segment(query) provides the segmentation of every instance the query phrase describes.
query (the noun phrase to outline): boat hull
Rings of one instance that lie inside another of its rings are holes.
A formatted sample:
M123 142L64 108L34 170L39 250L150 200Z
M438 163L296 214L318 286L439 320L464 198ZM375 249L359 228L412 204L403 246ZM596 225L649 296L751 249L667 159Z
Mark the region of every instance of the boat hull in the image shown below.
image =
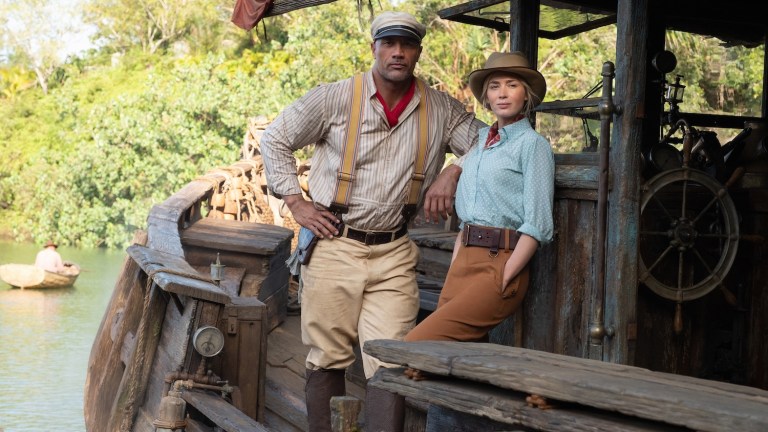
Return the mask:
M16 288L29 289L43 289L71 287L76 281L80 272L80 268L74 264L68 265L68 274L49 272L31 265L21 264L6 264L0 266L0 278L6 283Z

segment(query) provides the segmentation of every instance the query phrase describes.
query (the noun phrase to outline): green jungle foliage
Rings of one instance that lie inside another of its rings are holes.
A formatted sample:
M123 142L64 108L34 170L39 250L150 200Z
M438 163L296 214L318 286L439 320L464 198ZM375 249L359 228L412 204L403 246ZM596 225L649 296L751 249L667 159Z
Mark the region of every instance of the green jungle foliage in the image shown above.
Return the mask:
M46 93L36 84L38 77L18 58L0 59L0 216L0 235L40 242L50 238L62 243L84 246L125 247L136 229L144 229L148 210L203 173L238 160L248 117L262 115L272 118L288 104L319 83L335 81L369 68L372 61L369 31L370 15L392 7L388 2L374 5L343 0L267 19L249 33L229 24L230 1L197 1L182 14L166 2L125 0L89 1L84 20L98 24L99 48L58 65L47 78ZM694 40L688 35L675 35L668 42L679 57L679 69L687 86L685 110L758 114L762 63L761 50L723 49L715 39ZM436 11L456 2L431 0L424 2L396 2L396 9L409 11L429 25L417 73L435 87L454 95L486 122L493 120L490 114L479 107L466 86L468 72L481 66L490 52L510 49L505 34L438 19ZM539 64L550 86L546 100L581 98L599 81L602 64L615 56L615 27L610 26L566 39L540 41ZM583 124L568 117L540 115L539 128L558 151L579 151L585 144ZM155 28L150 38L137 23L161 13L179 17L178 27Z

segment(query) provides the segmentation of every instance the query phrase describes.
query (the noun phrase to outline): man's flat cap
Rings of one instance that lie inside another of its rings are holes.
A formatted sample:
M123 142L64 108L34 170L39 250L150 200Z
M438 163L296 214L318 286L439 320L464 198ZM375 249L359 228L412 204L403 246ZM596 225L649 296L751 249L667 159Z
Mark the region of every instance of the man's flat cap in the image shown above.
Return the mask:
M426 34L426 27L420 23L410 14L403 12L383 12L374 19L371 25L371 33L374 41L386 37L399 36L414 39L420 42Z

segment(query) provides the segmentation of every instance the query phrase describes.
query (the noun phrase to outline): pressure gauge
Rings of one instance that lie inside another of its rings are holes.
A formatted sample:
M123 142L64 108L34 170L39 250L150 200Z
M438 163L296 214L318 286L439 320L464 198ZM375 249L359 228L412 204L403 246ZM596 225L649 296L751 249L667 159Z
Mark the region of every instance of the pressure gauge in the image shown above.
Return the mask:
M652 165L657 171L662 172L682 167L682 156L679 150L677 150L673 145L660 143L653 146L650 150L650 161Z
M222 351L224 344L224 337L222 333L218 328L211 326L204 326L197 329L193 336L192 342L195 349L199 354L205 357L212 357L218 354Z

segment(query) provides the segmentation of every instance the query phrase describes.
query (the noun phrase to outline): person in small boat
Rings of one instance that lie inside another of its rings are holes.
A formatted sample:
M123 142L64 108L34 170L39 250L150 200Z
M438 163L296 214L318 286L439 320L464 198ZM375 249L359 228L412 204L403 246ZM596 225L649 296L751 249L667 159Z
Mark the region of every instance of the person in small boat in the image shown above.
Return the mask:
M462 222L456 239L450 266L435 310L404 337L405 341L439 340L472 342L487 341L489 331L519 308L528 289L528 263L540 245L550 241L553 235L554 156L549 142L532 128L528 118L533 108L541 102L546 92L546 82L541 73L531 67L522 52L503 53L497 52L490 55L483 68L469 74L469 86L477 100L497 117L494 124L479 131L478 143L465 158L456 194L456 213ZM398 432L402 430L402 414L384 406L375 416L399 418L400 424L383 432ZM408 367L405 375L416 380L427 378L425 373ZM393 398L402 401L404 397L392 394Z
M383 12L371 24L373 67L360 76L316 87L283 111L267 128L260 142L267 180L272 191L281 196L302 228L301 233L310 233L318 238L308 264L301 265L302 288L300 292L302 340L310 349L306 362L306 402L310 431L331 431L329 398L345 394L345 369L355 361L354 344L376 339L401 339L414 325L420 304L415 269L420 252L407 235L407 223L423 200L425 220L434 221L451 213L462 159L441 171L448 148L461 157L475 142L478 129L484 126L458 100L431 88L412 74L422 51L421 43L427 28L407 12ZM312 202L302 197L293 152L311 144L317 144L308 181ZM367 391L366 412L392 402L390 394ZM362 360L366 377L371 377L383 363L363 353ZM383 430L390 426L368 424L365 430Z
M63 262L61 255L56 251L58 245L52 241L48 240L44 245L44 249L38 252L36 256L35 265L37 267L50 272L61 273L67 269Z

